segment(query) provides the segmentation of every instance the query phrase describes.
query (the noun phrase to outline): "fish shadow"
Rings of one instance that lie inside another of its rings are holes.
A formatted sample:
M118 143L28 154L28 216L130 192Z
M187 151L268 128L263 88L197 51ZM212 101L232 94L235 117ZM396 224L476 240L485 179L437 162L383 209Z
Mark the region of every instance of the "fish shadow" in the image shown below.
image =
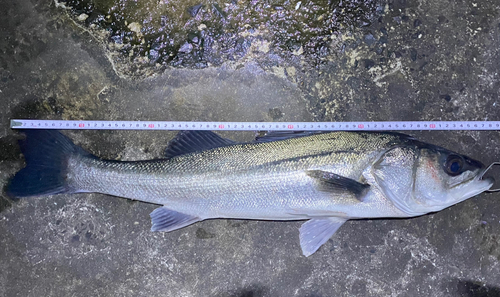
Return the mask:
M11 170L17 167L18 164L21 164L23 158L21 154L21 151L17 143L20 138L22 138L17 135L9 135L0 138L0 162L2 162L4 167L0 168L0 171L4 169L6 173L10 173L4 185L1 189L0 198L0 212L12 206L12 201L17 200L7 195L7 188L9 184L10 180L13 176L15 172Z

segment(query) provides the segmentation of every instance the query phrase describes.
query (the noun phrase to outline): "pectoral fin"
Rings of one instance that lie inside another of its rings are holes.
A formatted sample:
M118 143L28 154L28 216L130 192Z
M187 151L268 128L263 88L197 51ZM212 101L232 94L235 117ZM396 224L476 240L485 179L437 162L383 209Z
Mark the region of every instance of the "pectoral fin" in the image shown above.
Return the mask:
M311 177L316 179L319 183L321 190L328 191L338 192L339 191L347 191L353 194L357 199L361 201L364 195L370 186L368 184L364 184L349 178L341 176L337 174L325 171L319 170L308 170L307 175Z
M318 250L338 229L341 225L347 221L343 218L329 217L325 218L312 219L306 222L301 226L300 230L300 243L304 256L308 257Z
M150 215L152 220L152 224L151 231L165 231L167 232L179 229L199 221L202 219L192 216L171 210L165 207L161 207L154 210Z

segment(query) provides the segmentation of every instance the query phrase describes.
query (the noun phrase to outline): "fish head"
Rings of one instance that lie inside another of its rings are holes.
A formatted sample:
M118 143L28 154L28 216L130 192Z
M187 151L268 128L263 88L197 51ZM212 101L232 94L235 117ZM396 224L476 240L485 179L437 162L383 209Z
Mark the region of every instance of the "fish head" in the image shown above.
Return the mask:
M465 200L491 188L494 182L493 177L483 178L486 169L482 163L465 156L440 147L418 142L412 144L394 147L383 153L379 160L374 164L372 172L380 189L393 203L399 209L409 216L415 216L438 211Z

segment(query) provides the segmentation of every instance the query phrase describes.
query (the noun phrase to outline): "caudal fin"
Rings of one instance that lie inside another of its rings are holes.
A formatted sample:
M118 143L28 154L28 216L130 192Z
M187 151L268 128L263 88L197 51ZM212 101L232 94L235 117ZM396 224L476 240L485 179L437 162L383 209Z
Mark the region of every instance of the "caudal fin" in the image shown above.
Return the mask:
M25 157L26 167L19 171L10 181L7 187L7 194L13 198L17 198L58 194L76 192L67 182L66 176L67 176L68 161L70 156L79 155L90 155L81 148L75 145L69 138L57 131L53 130L24 130L26 138L19 141L20 148Z

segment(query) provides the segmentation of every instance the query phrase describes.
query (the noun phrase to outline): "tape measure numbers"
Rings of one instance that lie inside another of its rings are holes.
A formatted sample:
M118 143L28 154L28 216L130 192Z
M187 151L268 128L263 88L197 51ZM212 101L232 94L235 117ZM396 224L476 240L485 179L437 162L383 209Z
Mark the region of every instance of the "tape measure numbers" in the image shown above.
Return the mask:
M180 130L245 131L267 130L268 131L364 131L401 131L424 130L500 130L500 121L395 121L351 122L202 122L180 121L110 121L46 120L11 119L11 129L60 129L83 130Z

